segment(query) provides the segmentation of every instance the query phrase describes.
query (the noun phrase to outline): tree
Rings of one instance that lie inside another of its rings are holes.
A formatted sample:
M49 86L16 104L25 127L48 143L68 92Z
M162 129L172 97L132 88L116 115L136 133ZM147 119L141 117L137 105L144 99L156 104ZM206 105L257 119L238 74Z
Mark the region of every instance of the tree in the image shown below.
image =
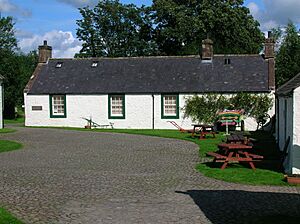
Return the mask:
M216 122L217 118L217 112L222 111L225 109L233 110L244 110L245 116L254 118L258 125L262 125L266 123L266 119L269 111L273 105L273 101L268 94L261 94L241 93L243 92L232 95L231 97L220 94L205 94L200 96L196 95L187 99L185 105L183 109L186 117L190 117L194 122L203 123L212 123Z
M229 107L230 103L226 97L222 95L218 94L206 94L199 96L200 95L195 95L186 99L186 103L183 109L185 114L184 116L186 117L190 117L194 122L203 123L214 123L216 120L217 112L224 109Z
M23 104L23 90L26 84L33 72L37 64L37 56L36 52L32 52L28 54L25 54L18 52L17 43L14 33L14 24L11 17L1 18L0 19L0 73L4 78L4 118L14 118L15 114L15 107Z
M78 29L77 30L77 36L83 43L80 53L75 56L77 57L97 57L106 56L111 57L152 55L155 51L155 44L151 37L152 25L149 8L145 7L140 8L132 4L122 4L117 0L105 0L99 2L94 9L90 9L89 7L81 8L80 11L82 18L81 20L77 20Z
M261 50L264 39L264 35L259 28L259 24L250 14L250 10L243 5L244 0L187 0L154 0L152 5L155 23L155 37L161 54L172 55L198 54L201 47L201 41L209 36L214 42L214 51L217 53L257 53Z
M99 2L97 6L93 9L87 7L79 10L83 18L77 21L77 37L83 41L83 48L77 56L81 57L110 56L108 57L125 56L166 55L176 55L199 54L202 40L209 36L214 42L214 51L217 53L258 53L262 48L262 44L264 40L264 35L259 29L259 23L251 16L248 8L243 5L244 0L154 0L151 7L138 7L132 4L122 4L117 0L105 0Z
M14 25L12 17L1 17L1 14L0 17L0 49L1 51L5 50L12 51L16 49L17 47L17 41L14 34L14 28L13 30Z
M279 32L277 39L279 39L282 41L278 52L276 56L276 84L278 87L296 75L300 72L300 37L296 27L292 22L289 22L282 33ZM280 29L282 28L277 28Z

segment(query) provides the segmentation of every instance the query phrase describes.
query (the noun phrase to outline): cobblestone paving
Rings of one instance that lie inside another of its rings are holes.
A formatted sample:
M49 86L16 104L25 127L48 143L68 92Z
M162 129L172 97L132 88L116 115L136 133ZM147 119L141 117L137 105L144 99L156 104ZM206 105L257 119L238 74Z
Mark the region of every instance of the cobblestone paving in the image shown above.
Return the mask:
M145 136L89 132L71 131L59 129L46 129L24 128L19 127L17 133L2 134L0 138L21 141L25 147L21 150L0 154L0 204L26 223L70 223L74 224L121 223L211 223L217 224L230 223L243 223L256 216L296 215L300 216L300 189L295 187L271 187L247 186L229 183L207 178L194 170L195 165L200 162L198 158L198 146L189 142Z

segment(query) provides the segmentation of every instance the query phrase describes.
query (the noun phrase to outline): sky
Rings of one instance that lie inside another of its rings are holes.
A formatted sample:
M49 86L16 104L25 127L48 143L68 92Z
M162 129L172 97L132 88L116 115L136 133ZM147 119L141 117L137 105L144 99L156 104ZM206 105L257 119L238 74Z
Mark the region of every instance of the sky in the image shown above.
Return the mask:
M78 8L83 7L88 5L93 7L99 0L0 0L0 12L2 16L10 16L14 17L16 36L18 40L18 45L24 53L34 50L46 40L53 48L53 56L57 58L63 57L68 58L72 58L81 48L81 43L76 37L76 20L81 19ZM260 22L262 31L266 32L272 28L285 25L289 19L299 25L300 23L300 0L245 0L244 5L248 7L252 15ZM152 0L119 0L123 3L132 3L138 5L150 5Z

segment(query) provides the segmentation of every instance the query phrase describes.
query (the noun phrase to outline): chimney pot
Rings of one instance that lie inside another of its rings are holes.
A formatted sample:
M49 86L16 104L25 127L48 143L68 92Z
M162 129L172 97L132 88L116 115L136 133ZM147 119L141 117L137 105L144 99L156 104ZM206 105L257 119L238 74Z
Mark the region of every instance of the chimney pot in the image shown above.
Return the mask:
M272 31L268 31L268 38L272 38L273 36L273 35Z
M52 47L47 45L47 41L45 39L43 45L41 45L38 47L39 53L39 63L47 63L48 59L51 58L52 58Z

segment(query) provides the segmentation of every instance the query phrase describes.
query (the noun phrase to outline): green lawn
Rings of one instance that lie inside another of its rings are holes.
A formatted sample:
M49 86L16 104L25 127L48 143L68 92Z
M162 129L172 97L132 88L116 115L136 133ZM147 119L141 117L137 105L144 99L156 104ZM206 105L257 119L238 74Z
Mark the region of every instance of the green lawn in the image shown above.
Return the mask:
M0 224L22 224L24 223L20 221L14 217L4 209L2 208L0 208Z
M15 150L20 149L22 148L22 144L21 144L17 142L6 140L0 140L0 153L5 152L11 151Z
M4 124L15 124L24 123L25 121L25 117L19 117L15 119L6 119L4 120Z
M289 184L283 180L283 174L279 172L263 169L257 168L254 172L246 163L244 166L239 164L230 164L226 169L222 170L220 169L220 165L217 165L211 162L205 163L197 165L197 170L206 176L217 179L229 182L240 183L252 185L269 185L288 186Z
M16 130L8 128L3 128L5 129L0 129L0 134L3 133L11 133L16 131Z

